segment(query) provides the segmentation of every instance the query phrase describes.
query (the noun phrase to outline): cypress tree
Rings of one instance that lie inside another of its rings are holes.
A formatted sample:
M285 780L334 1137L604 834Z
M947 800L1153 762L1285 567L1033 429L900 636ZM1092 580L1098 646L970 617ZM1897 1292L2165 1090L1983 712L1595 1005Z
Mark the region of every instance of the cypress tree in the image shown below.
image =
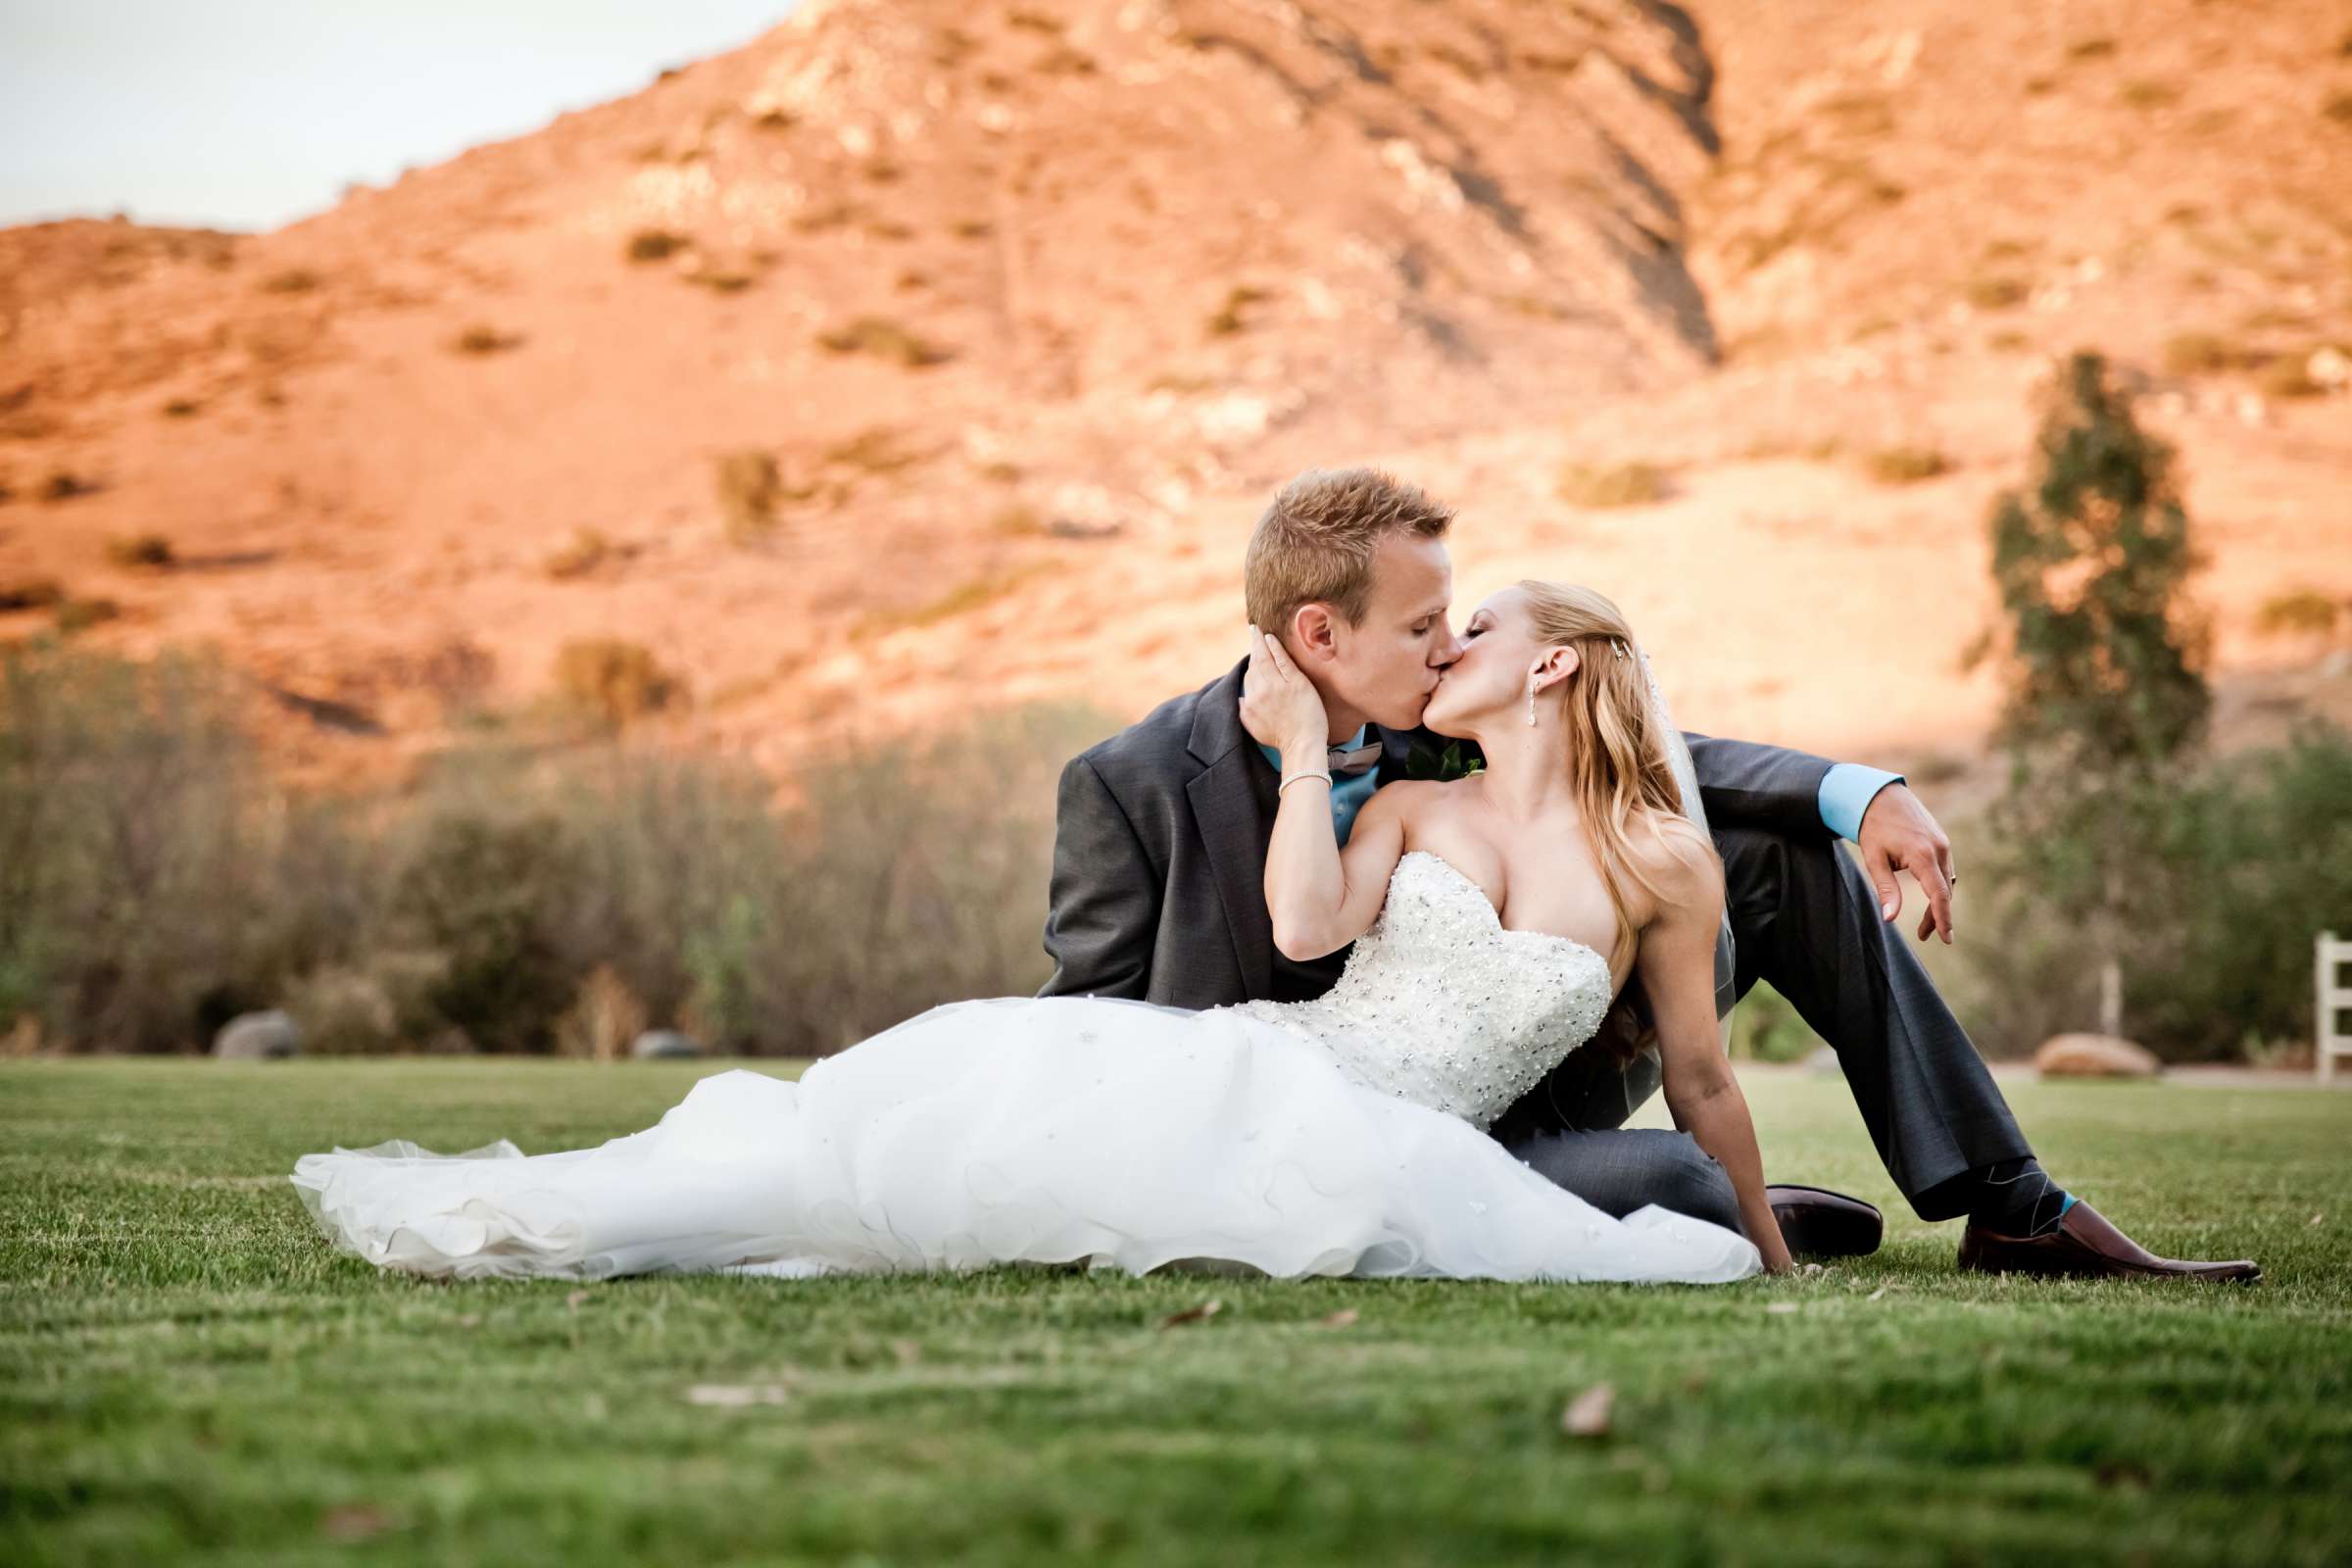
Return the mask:
M1990 515L1991 569L2006 622L1999 740L2010 756L2009 785L1992 817L2017 883L2082 929L2100 972L2100 1031L2122 1033L2123 962L2136 874L2154 853L2164 795L2179 788L2205 736L2211 699L2203 673L2210 649L2210 623L2188 595L2188 578L2202 564L2175 482L2172 448L2136 426L2126 390L2096 352L2078 351L2060 364L2042 409L2030 486L2000 494Z

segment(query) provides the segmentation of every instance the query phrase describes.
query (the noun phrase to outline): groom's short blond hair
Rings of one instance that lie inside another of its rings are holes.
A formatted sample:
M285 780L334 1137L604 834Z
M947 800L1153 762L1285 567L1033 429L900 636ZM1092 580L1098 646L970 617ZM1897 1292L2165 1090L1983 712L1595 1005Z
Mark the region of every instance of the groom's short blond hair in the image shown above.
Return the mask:
M1402 530L1428 539L1445 536L1454 513L1417 488L1374 468L1301 471L1278 492L1256 523L1245 558L1245 594L1250 625L1279 633L1300 606L1319 602L1331 605L1350 626L1360 625L1369 607L1375 551L1390 533Z

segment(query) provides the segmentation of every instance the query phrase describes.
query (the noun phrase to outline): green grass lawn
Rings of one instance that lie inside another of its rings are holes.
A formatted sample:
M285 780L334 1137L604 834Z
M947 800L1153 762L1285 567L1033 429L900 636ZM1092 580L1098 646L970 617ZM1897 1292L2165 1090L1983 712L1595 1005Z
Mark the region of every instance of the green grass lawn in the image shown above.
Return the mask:
M2269 1277L2255 1288L1987 1280L1952 1271L1957 1226L1919 1224L1885 1180L1841 1083L1788 1074L1749 1076L1770 1172L1861 1192L1889 1213L1881 1254L1805 1279L1706 1288L1148 1278L1033 1268L972 1276L769 1281L711 1277L452 1287L382 1275L318 1237L284 1177L299 1152L402 1136L450 1152L510 1135L528 1152L585 1145L649 1125L713 1064L591 1065L444 1059L268 1064L103 1060L0 1064L0 1561L370 1560L459 1563L787 1560L1471 1563L1562 1561L1863 1564L2079 1560L2312 1563L2352 1559L2352 1095L2144 1085L2012 1085L2014 1104L2050 1171L2159 1251L2258 1257ZM1601 1381L1617 1391L1606 1436L1566 1436L1564 1402ZM1222 1310L1171 1328L1162 1319L1213 1298Z

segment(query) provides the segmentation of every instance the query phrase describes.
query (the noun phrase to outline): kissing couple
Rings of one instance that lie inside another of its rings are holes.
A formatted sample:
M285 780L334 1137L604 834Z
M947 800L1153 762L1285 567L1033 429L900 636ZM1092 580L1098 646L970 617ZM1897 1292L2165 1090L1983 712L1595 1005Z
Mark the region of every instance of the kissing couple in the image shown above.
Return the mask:
M1878 1246L1879 1211L1823 1188L1767 1184L1755 1128L1722 1045L1731 1004L1764 979L1833 1047L1888 1176L1923 1220L1966 1217L1957 1262L1969 1270L2255 1280L2254 1263L2179 1261L2150 1253L2043 1173L1986 1068L1901 936L1899 867L1928 900L1917 935L1950 939L1953 870L1947 839L1899 776L1780 748L1677 731L1633 627L1592 588L1529 580L1494 591L1453 629L1447 507L1382 471L1302 472L1268 504L1247 549L1247 657L1070 761L1062 772L1045 945L1056 967L1040 995L944 1004L812 1064L796 1083L739 1067L701 1080L652 1127L586 1149L526 1155L509 1141L447 1156L403 1140L300 1156L291 1181L326 1237L379 1266L454 1278L716 1271L783 1276L1036 1263L1323 1275L1717 1283ZM1622 1126L1662 1090L1675 1130Z

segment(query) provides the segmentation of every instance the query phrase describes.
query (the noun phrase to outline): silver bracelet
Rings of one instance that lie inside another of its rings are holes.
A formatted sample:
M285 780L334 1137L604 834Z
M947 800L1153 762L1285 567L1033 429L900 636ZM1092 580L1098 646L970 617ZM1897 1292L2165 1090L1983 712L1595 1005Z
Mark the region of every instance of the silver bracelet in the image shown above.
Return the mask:
M1284 776L1278 788L1278 795L1293 783L1306 779L1320 779L1328 785L1332 784L1332 774L1327 770L1319 771L1301 771Z

